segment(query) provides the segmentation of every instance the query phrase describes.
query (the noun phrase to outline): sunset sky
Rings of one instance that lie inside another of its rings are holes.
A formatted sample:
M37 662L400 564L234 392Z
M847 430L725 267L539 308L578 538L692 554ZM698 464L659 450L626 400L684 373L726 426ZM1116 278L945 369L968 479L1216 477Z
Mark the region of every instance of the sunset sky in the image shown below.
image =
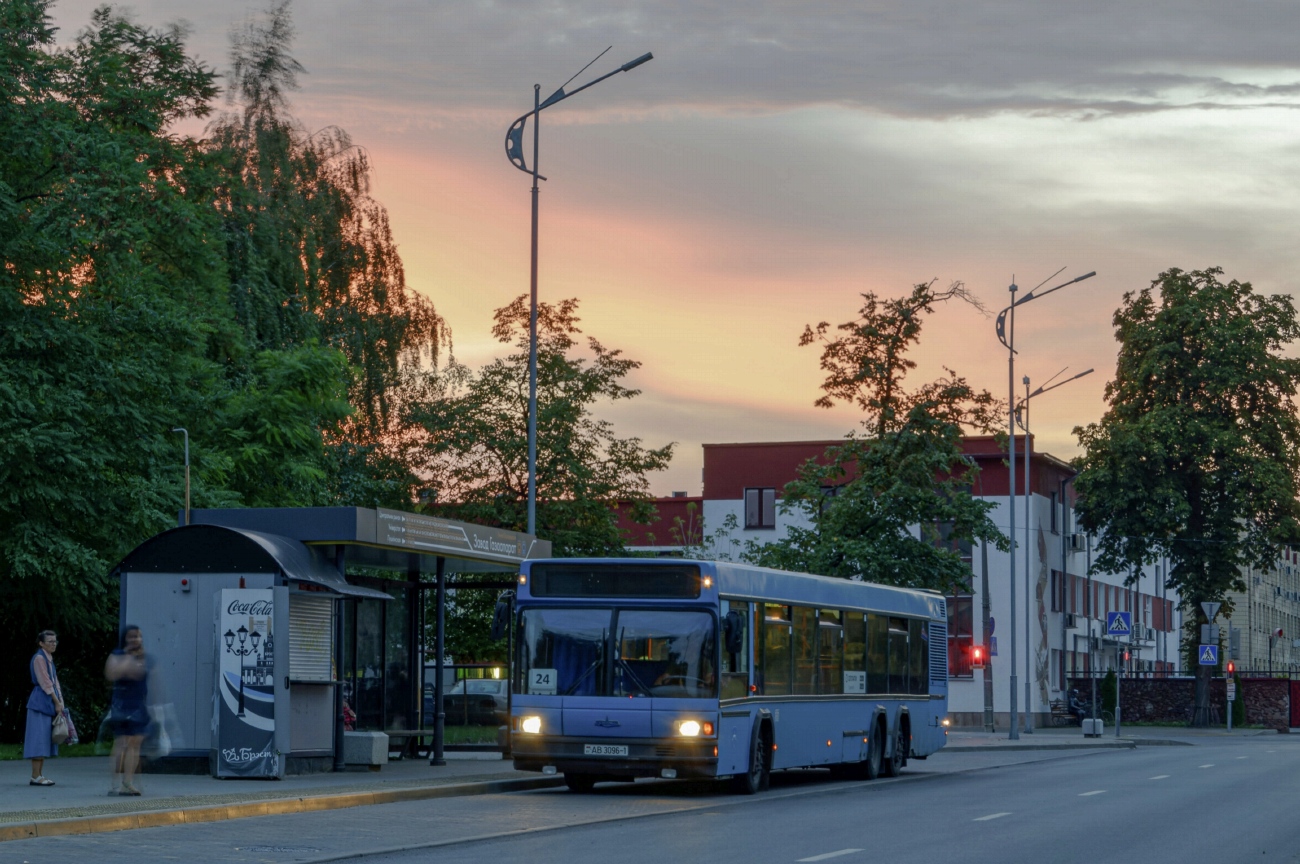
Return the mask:
M1124 292L1146 286L1162 269L1217 267L1267 293L1292 293L1300 237L1300 114L1300 6L1292 0L1045 3L1003 0L656 2L313 0L295 5L295 56L307 68L292 108L308 130L338 124L370 152L375 196L387 206L411 287L429 296L453 329L456 359L477 367L502 349L490 338L491 313L528 289L529 177L509 165L502 146L507 127L532 107L534 82L544 98L609 45L614 48L571 85L575 87L650 50L656 59L543 112L540 293L545 300L578 296L585 331L644 364L631 381L644 395L601 414L650 446L679 442L672 469L653 478L653 491L700 493L701 443L839 438L858 420L853 409L818 410L818 351L796 344L806 322L850 320L864 290L894 296L923 281L962 281L993 313L1007 305L1011 280L1029 289L1064 266L1060 281L1095 269L1099 276L1018 310L1016 377L1039 385L1063 368L1098 371L1034 401L1036 445L1067 459L1078 451L1070 429L1099 419L1116 352L1110 319ZM1003 399L1007 394L1007 359L990 317L954 304L927 321L914 384L950 367ZM190 50L215 69L226 69L230 29L262 7L194 0L139 0L126 6L143 25L188 21ZM87 24L94 2L65 0L53 8L62 43Z

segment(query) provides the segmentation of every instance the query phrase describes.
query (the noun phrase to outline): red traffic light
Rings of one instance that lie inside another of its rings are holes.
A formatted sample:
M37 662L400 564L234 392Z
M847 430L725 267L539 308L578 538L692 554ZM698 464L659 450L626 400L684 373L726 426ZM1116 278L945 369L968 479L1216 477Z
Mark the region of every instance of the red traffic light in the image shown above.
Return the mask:
M1228 675L1231 675L1235 673L1235 661L1229 660L1226 665L1226 670Z
M972 668L983 668L985 664L984 655L984 651L982 646L972 646L971 651L971 664Z

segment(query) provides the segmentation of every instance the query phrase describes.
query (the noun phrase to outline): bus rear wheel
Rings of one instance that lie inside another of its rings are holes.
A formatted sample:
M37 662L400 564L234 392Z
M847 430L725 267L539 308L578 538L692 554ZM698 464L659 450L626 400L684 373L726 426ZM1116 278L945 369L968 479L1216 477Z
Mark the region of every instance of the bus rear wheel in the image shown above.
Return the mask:
M564 776L565 782L569 790L576 793L588 793L593 790L596 780L595 775L571 773L566 772Z
M893 752L884 762L884 774L888 777L897 777L905 766L908 750L910 746L910 738L906 725L901 725L894 738Z
M752 795L767 789L770 783L770 747L765 727L756 727L752 733L748 772L734 777L734 788L741 794Z

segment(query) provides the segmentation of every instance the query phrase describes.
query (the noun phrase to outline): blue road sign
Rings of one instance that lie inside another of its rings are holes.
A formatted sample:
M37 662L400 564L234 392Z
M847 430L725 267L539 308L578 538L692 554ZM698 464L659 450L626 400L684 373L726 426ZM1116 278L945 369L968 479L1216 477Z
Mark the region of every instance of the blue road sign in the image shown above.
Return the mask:
M997 636L990 636L990 655L995 657L998 656L997 641Z
M1131 623L1131 612L1126 612L1112 611L1107 614L1107 635L1114 636L1130 636L1132 632Z
M1199 665L1218 666L1218 645L1210 644L1201 644L1198 649Z

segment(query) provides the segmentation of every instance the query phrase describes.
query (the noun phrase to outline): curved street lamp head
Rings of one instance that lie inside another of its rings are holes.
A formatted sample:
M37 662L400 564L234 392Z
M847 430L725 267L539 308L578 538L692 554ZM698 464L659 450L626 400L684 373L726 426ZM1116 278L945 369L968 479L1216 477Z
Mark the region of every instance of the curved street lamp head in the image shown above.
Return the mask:
M534 174L533 170L528 169L523 150L523 137L527 121L529 117L606 79L622 72L627 72L653 59L652 51L642 55L612 71L593 80L571 91L566 91L567 82L543 101L537 102L537 97L540 87L535 84L535 109L519 117L510 127L505 138L505 149L508 160L518 169L525 173ZM538 179L545 180L545 177L538 175Z

